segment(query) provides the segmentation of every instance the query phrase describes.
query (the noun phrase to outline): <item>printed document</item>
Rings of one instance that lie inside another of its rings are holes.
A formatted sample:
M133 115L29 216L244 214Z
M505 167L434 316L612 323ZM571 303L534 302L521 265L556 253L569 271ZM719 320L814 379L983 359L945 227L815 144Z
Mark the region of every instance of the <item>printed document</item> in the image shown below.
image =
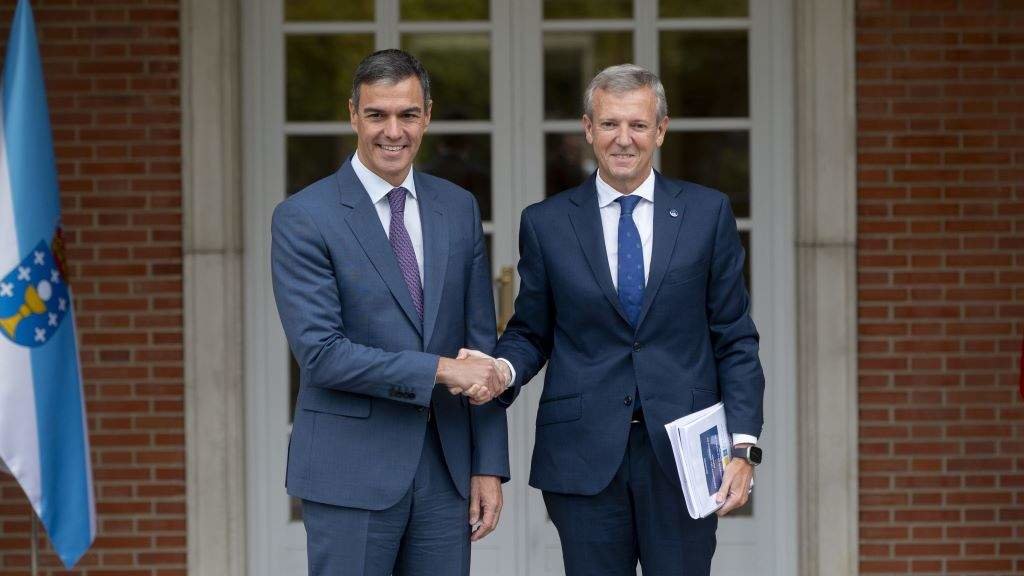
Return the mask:
M723 505L715 501L714 496L721 487L724 471L731 455L731 437L727 429L723 403L719 402L713 406L680 418L665 425L671 443L679 477L683 489L688 512L693 519L703 518L715 512Z

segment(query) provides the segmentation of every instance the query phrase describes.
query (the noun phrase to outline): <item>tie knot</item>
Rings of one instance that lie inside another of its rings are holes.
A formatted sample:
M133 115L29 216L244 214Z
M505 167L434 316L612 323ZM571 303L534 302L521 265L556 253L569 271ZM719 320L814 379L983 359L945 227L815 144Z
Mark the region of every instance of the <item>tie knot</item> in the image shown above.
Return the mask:
M621 211L620 215L631 215L641 199L641 196L625 195L615 200L621 205Z
M403 214L405 206L407 190L403 187L396 187L389 192L387 196L391 211L396 214Z

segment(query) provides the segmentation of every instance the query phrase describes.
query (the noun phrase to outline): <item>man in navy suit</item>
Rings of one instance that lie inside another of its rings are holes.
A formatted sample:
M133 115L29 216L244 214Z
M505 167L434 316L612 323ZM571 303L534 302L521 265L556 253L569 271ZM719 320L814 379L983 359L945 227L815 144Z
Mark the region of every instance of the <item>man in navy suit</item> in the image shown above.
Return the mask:
M452 359L462 346L490 351L495 343L495 323L490 276L478 206L472 194L449 182L412 170L412 163L430 119L431 105L428 74L414 57L395 49L368 55L356 70L349 110L358 141L357 152L334 174L311 185L277 206L272 222L272 270L276 303L288 341L302 373L288 456L287 493L302 499L310 575L468 575L470 544L495 529L501 506L501 482L509 477L506 416L503 407L489 400L503 388L494 362L477 358Z
M688 515L664 424L723 400L730 432L743 455L761 433L764 378L758 356L758 335L749 314L750 299L742 277L744 254L728 198L719 192L691 183L667 179L653 169L653 156L669 127L664 89L656 76L640 66L624 65L605 69L591 82L585 97L584 129L600 169L581 185L527 208L521 216L519 273L522 281L514 314L495 351L512 386L498 401L511 404L518 392L547 362L547 370L538 412L530 484L542 490L547 510L559 533L567 575L633 576L639 560L645 576L708 574L716 543L716 516L694 521ZM746 503L759 453L755 448L752 455L730 461L719 496L721 516Z

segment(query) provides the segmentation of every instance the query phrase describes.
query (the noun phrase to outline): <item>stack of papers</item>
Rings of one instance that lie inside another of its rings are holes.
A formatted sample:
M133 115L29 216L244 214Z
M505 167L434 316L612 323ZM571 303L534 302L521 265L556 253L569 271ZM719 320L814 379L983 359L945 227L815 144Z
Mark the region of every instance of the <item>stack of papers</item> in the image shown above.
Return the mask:
M724 471L731 454L731 438L727 429L723 403L719 402L713 406L680 418L665 425L671 443L679 477L683 490L688 511L692 519L707 517L723 505L715 501L714 496L721 487Z

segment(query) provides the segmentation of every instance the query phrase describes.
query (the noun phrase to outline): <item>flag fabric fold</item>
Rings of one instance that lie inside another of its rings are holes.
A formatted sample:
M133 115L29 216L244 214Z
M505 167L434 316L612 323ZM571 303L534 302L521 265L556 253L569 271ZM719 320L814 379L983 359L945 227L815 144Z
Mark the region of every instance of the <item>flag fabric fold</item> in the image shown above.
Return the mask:
M54 548L66 568L76 564L95 538L96 520L84 402L70 289L68 285L60 225L60 201L41 63L31 8L27 0L19 0L8 40L0 100L0 459L19 483L46 530Z

